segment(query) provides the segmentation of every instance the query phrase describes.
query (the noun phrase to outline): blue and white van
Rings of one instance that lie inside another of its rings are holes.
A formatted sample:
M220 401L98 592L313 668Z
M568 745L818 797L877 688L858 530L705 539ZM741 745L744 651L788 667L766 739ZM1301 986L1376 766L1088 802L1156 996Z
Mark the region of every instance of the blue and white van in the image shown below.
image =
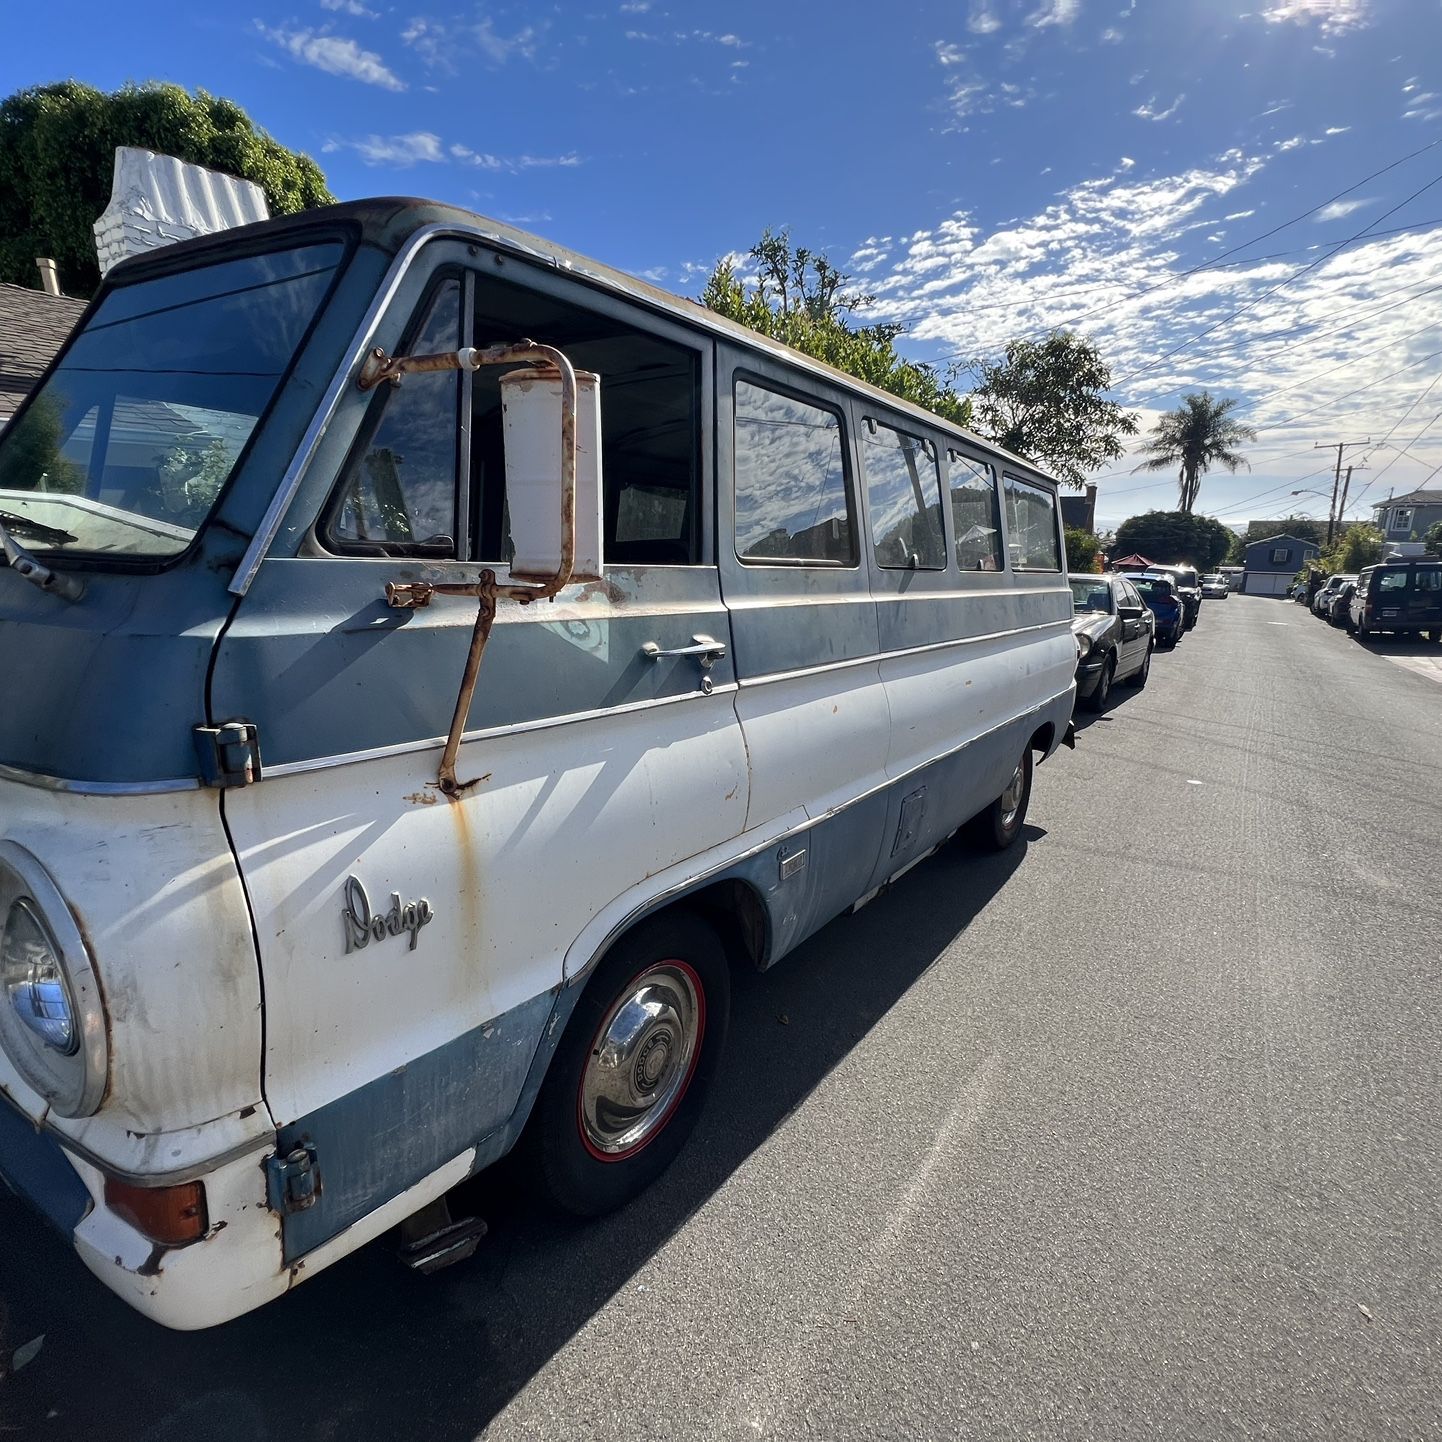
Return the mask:
M446 1215L447 1192L518 1145L537 1184L558 1206L584 1216L624 1203L680 1150L723 1055L730 967L770 967L831 917L867 899L971 821L997 847L1020 837L1035 764L1068 739L1076 655L1054 483L1033 467L920 410L648 286L514 230L438 204L378 199L180 243L112 270L65 350L0 439L0 676L0 1174L62 1230L97 1277L165 1326L195 1329L236 1317L397 1225L421 1268L467 1253L480 1227Z

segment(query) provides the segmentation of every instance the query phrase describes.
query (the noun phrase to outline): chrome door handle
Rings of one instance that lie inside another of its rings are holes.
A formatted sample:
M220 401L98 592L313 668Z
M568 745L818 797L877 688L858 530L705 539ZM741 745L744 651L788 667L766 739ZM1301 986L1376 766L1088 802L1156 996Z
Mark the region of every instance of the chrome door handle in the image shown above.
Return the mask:
M697 659L703 671L709 671L716 661L727 654L727 645L705 635L694 635L692 645L663 650L654 640L643 643L641 653L653 660L672 657L693 657Z

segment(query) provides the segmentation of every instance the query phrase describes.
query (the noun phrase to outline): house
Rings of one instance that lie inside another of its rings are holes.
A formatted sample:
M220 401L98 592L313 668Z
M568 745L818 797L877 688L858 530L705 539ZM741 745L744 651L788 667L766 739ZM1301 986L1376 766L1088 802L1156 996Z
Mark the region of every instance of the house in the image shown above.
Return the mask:
M1244 594L1283 596L1299 570L1319 554L1320 548L1316 542L1287 534L1280 534L1250 542L1245 548L1245 562L1241 588Z
M1419 489L1404 495L1390 497L1385 501L1374 504L1374 522L1386 541L1403 542L1415 539L1421 541L1431 526L1442 520L1442 489Z
M0 283L0 430L5 426L70 333L86 306L86 301L6 283Z
M1098 486L1094 483L1088 483L1085 488L1085 494L1078 496L1063 495L1059 498L1064 527L1068 529L1076 529L1095 534L1095 511Z

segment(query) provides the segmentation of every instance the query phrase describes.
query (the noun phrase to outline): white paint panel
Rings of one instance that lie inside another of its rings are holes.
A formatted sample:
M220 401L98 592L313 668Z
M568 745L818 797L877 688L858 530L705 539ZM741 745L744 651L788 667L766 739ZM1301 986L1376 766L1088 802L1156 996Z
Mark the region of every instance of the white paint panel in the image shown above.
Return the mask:
M886 763L887 776L897 777L948 753L1067 690L1075 670L1075 644L1067 625L1045 632L1034 632L885 658L880 665L891 713L891 731Z
M727 693L693 700L469 742L461 749L458 774L483 779L458 802L447 802L431 785L439 752L420 752L279 778L227 794L226 811L252 900L264 971L267 1014L266 1094L278 1124L290 1122L560 983L566 950L595 915L643 879L742 831L747 795L746 755ZM361 878L375 910L426 898L434 915L411 950L406 932L346 953L343 887L351 874Z
M224 1152L269 1130L263 1106L244 1119L239 1113L260 1103L261 1018L259 978L244 897L219 816L217 792L199 790L137 797L90 796L39 789L0 780L0 836L27 848L49 872L82 928L105 996L110 1025L110 1087L98 1114L76 1121L53 1118L51 1124L121 1170L143 1175L179 1170ZM34 1095L16 1084L12 1065L0 1054L0 1081L22 1105Z
M814 819L883 782L889 722L886 696L877 664L872 662L741 686L735 702L750 759L752 801L747 824L751 829L799 808Z

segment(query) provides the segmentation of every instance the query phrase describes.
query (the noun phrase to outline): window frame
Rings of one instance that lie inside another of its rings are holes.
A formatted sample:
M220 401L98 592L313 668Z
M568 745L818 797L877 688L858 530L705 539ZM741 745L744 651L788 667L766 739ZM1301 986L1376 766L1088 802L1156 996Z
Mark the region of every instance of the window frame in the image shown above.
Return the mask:
M860 409L860 426L858 438L862 469L862 479L866 488L866 527L870 541L872 562L878 570L906 573L943 573L952 569L947 541L947 530L944 513L949 497L944 487L941 465L942 447L935 437L906 429L894 420L864 408ZM936 495L940 565L890 565L880 558L875 530L870 468L867 463L868 447L883 428L894 436L914 442L929 457L936 486Z
M731 499L731 548L738 562L746 567L795 569L799 568L854 573L862 569L860 534L863 516L858 500L858 480L852 445L860 440L851 434L847 407L744 366L733 369L730 388L732 476ZM737 504L740 493L735 462L739 458L737 388L743 382L833 415L837 419L844 495L846 503L851 556L847 561L798 557L753 557L740 552L737 522Z
M1016 564L1011 557L1012 528L1012 518L1009 505L1005 506L1006 526L1005 534L1007 553L1008 571L1017 575L1042 575L1065 574L1065 550L1060 523L1060 506L1057 492L1040 483L1003 468L1001 472L1001 484L1004 492L1010 481L1049 500L1053 522L1053 543L1056 549L1058 562L1056 566L1033 566Z
M960 577L973 579L982 576L1005 576L1011 571L1007 542L1002 494L1001 467L995 459L978 454L958 444L948 435L944 448L948 469L944 478L946 501L945 510L951 533L949 564ZM956 533L955 520L951 499L950 463L954 459L982 468L988 473L996 544L993 553L999 563L994 570L962 568L956 549L961 539Z
M422 546L348 540L334 534L351 483L394 398L404 393L404 386L379 385L368 401L314 528L316 538L328 556L423 560L438 564L471 560L469 507L470 477L470 408L473 372L464 369L457 373L455 443L456 486L452 553L444 555ZM395 354L410 355L427 324L439 293L447 283L457 280L460 346L471 345L471 308L468 302L474 287L467 269L448 260L431 271L401 334Z

